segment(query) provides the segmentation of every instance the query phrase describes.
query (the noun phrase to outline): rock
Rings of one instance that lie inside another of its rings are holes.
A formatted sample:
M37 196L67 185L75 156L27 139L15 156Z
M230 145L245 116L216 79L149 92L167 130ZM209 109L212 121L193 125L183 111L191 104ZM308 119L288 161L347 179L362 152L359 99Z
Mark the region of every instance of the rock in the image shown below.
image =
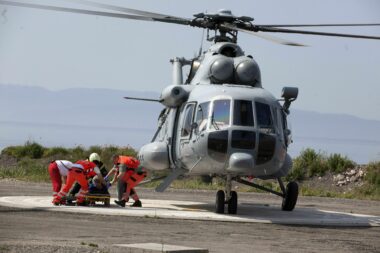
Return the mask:
M356 170L355 169L351 169L350 171L346 173L346 175L351 176L355 175L356 174Z
M361 179L364 175L365 174L363 170L361 168L357 174Z
M337 182L344 180L345 178L345 176L341 174L337 174L339 175L334 176L333 180L335 181L339 181Z
M358 181L359 177L358 175L355 175L350 178L350 182L354 182Z
M339 186L345 185L347 182L344 180L340 180L342 181L338 181L336 185Z

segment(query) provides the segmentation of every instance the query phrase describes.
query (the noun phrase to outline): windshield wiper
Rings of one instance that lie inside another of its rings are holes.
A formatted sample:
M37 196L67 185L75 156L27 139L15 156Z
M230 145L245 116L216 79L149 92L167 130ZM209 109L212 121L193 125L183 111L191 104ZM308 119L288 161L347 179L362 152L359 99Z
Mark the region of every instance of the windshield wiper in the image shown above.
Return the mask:
M211 122L214 127L216 130L220 130L217 124L217 123L214 118L214 112L211 117Z

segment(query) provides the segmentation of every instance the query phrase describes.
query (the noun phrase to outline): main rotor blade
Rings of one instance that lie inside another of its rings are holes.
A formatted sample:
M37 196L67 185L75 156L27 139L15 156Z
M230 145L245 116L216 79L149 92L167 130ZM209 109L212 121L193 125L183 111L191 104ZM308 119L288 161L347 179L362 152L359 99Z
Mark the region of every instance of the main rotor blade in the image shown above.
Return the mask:
M275 43L284 45L293 46L308 46L303 44L302 44L286 40L272 36L265 34L260 33L253 31L248 30L240 28L237 27L229 24L222 24L221 26L232 30L239 31L253 35L263 39L268 40Z
M155 102L162 102L163 100L154 99L144 98L128 97L124 97L125 99L134 100L144 101Z
M155 21L180 24L184 25L188 25L190 21L178 20L169 19L161 18L156 18L137 15L126 14L122 13L116 13L110 12L96 11L80 9L61 7L45 5L34 4L17 2L0 0L0 4L12 6L32 8L37 9L57 11L63 12L74 13L101 16L129 19L148 21Z
M360 24L287 24L277 25L273 24L269 25L261 24L256 24L257 26L262 27L303 27L345 27L364 26L380 26L380 23L364 23Z
M326 36L339 37L358 38L367 39L371 39L380 40L380 37L376 36L369 36L361 35L347 34L337 33L317 32L313 31L297 30L278 28L274 28L258 26L254 26L254 31L269 32L288 33L300 34L315 35Z
M130 14L135 14L148 17L155 18L173 19L177 20L188 21L187 19L179 17L164 14L145 11L129 8L118 6L111 5L87 0L65 0L69 2L74 2L80 4L86 5L88 6L102 8L106 9L125 13Z

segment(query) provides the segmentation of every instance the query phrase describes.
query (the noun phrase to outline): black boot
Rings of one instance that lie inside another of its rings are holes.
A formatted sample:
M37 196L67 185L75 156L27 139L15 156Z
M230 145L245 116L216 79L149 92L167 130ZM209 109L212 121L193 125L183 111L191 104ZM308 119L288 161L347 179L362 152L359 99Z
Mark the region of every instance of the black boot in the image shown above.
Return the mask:
M119 200L121 201L118 200L113 201L118 205L122 207L125 207L126 201L124 200Z
M142 207L142 204L140 200L136 200L131 206L132 207Z

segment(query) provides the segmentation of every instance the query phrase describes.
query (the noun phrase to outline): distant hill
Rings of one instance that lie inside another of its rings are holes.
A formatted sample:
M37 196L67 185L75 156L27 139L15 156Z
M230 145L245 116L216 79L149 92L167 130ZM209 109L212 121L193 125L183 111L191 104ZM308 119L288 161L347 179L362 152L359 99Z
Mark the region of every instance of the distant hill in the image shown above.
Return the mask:
M163 107L157 103L153 103L130 101L125 100L123 96L158 98L158 93L114 90L108 89L69 89L58 91L52 91L38 87L29 87L9 85L0 85L0 107L1 121L40 123L52 124L86 126L93 126L102 127L106 126L125 127L124 126L151 129L155 126L158 113Z
M342 114L329 114L298 110L292 110L290 118L294 135L294 142L290 149L290 153L294 155L298 154L303 149L309 147L329 153L340 153L346 155L351 159L359 163L365 163L376 160L380 160L380 121L362 119L354 116Z
M70 146L79 144L86 145L106 144L125 145L129 144L137 148L150 140L156 127L158 114L163 107L159 103L134 101L128 101L122 98L126 96L153 98L159 98L159 93L115 90L107 89L69 89L58 91L52 91L42 88L11 85L0 85L0 148L11 144L21 144L28 139L36 140L47 146L58 145ZM349 115L335 114L328 114L299 110L291 110L291 120L294 142L291 146L290 153L295 156L304 148L309 147L319 150L345 154L361 164L375 159L380 160L380 121L363 119Z

